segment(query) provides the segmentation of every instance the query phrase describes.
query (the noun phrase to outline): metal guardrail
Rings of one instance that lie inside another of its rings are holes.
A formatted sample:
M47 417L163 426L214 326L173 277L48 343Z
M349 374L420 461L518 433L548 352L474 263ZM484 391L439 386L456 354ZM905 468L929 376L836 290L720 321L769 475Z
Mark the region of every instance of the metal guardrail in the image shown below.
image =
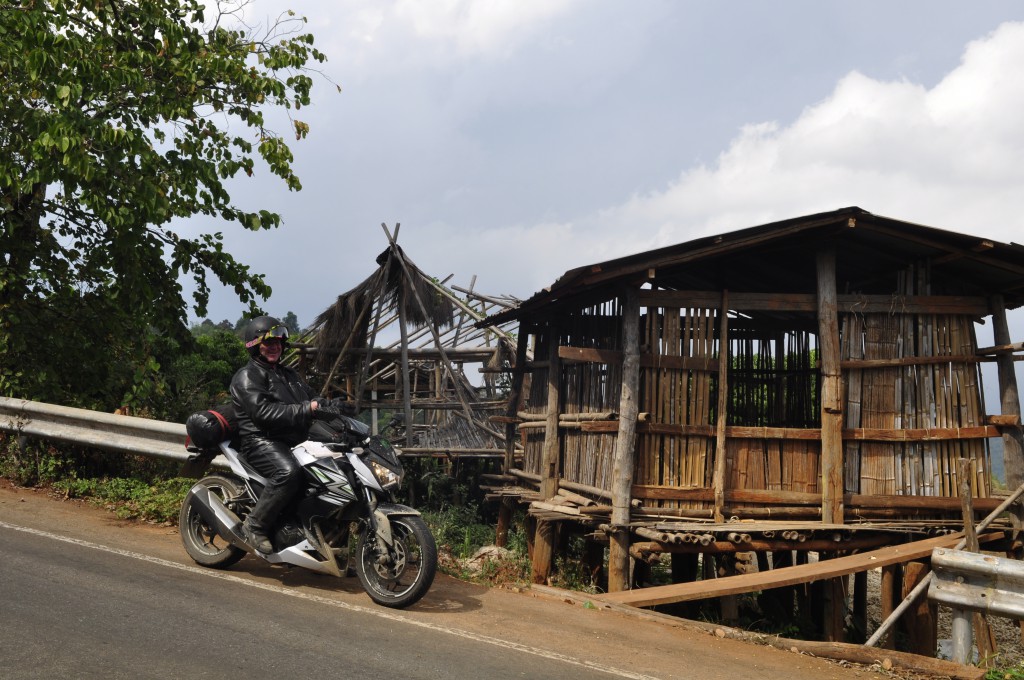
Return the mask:
M975 611L1024 620L1024 561L983 554L935 548L931 557L931 565L935 575L928 592L929 599L957 609Z
M935 549L931 555L932 578L928 594L930 600L952 607L951 639L952 643L952 660L958 663L966 663L970 660L974 633L971 612L989 613L1024 620L1024 562L977 553Z
M6 397L0 397L0 429L18 434L83 445L108 450L186 462L190 455L185 449L186 432L184 425L130 416L113 414ZM223 463L223 457L218 457L213 464Z

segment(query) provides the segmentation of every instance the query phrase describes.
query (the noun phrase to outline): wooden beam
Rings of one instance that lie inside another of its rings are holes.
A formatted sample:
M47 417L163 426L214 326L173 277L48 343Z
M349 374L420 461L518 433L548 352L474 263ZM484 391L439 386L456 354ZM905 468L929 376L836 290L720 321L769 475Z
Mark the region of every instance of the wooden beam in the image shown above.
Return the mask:
M964 257L987 265L994 268L1018 274L1024 275L1024 266L995 257L990 257L981 253L986 251L969 251L954 247L937 240L898 229L894 227L889 227L877 223L864 226L865 229L889 235L903 241L911 241L951 254L958 254ZM932 257L933 262L943 256Z
M904 357L884 359L849 359L840 361L840 367L844 369L866 369L879 368L958 363L975 363L986 361L986 357L961 355L959 356L938 356Z
M980 348L976 350L976 354L981 355L999 355L1017 352L1024 351L1024 342L1017 342L1015 343L1008 343L990 347ZM1003 313L1005 316L1005 308L1003 308ZM1006 334L1008 337L1008 330Z
M840 312L861 313L916 314L924 313L962 315L981 317L990 314L986 298L971 296L935 296L838 294L837 307ZM730 310L746 312L815 313L817 306L816 296L812 293L754 293L730 291ZM719 294L714 291L689 291L643 290L640 294L641 307L696 307L713 308L718 304Z
M960 500L956 497L930 496L898 496L894 495L876 496L845 493L843 501L846 509L883 509L924 510L954 512L960 509ZM780 490L744 489L732 489L725 492L725 503L732 505L755 505L772 506L779 505L802 506L821 506L821 494L816 493ZM632 488L632 497L655 500L713 501L713 490L708 488L683 488L666 486L634 484ZM974 498L973 502L975 509L989 512L1000 505L1002 498Z
M644 353L639 356L640 366L675 369L712 371L717 370L717 362L712 359L698 358ZM566 346L560 346L559 351L559 358L567 362L595 363L619 365L623 362L623 352L616 350Z
M816 563L804 564L767 571L739 575L716 579L654 587L631 591L591 596L602 601L639 607L648 607L679 602L741 594L836 577L928 557L934 548L952 548L962 539L962 532L884 548ZM1002 538L1004 532L992 532L978 537L983 543Z
M498 347L463 348L454 348L440 349L436 347L430 347L408 348L407 354L410 359L421 360L441 360L443 354L450 359L461 362L485 362L491 359ZM401 352L393 349L380 349L374 348L371 353L374 359L392 360L401 359Z

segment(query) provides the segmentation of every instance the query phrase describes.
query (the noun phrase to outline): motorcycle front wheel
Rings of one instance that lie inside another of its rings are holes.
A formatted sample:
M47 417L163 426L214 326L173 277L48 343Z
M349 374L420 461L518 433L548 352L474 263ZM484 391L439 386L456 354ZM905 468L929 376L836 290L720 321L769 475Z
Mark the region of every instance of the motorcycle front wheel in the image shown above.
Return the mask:
M183 503L179 516L179 532L185 550L194 561L201 565L213 568L224 569L238 562L247 553L219 536L215 529L206 522L193 504L193 498L190 494ZM230 477L219 475L211 475L197 482L205 486L227 503L229 499L236 498L242 493L243 489L240 483Z
M356 572L362 586L373 601L383 606L394 608L405 608L417 602L428 590L435 576L437 562L436 547L433 537L422 518L414 515L390 517L393 544L382 552L375 537L367 531L365 525L360 533L356 551Z

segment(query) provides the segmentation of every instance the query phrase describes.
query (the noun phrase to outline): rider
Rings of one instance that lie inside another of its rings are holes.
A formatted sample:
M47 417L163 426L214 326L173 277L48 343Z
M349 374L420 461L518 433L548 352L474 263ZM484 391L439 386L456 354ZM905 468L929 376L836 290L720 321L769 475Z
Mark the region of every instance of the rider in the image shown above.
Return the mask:
M316 392L292 369L279 363L288 338L288 328L271 316L258 316L249 321L242 336L251 358L233 377L230 389L237 415L243 460L267 480L266 486L242 527L244 538L259 552L266 554L274 552L269 535L278 516L297 491L301 480L301 469L291 453L291 448L305 440L317 410L329 403L317 397Z

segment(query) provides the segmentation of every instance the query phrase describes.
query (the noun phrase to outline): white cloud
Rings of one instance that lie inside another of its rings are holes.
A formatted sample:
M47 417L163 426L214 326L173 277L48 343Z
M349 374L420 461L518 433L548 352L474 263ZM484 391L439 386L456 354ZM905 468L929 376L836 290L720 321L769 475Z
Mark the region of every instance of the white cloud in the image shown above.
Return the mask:
M378 0L324 1L307 3L303 8L314 33L324 38L321 47L329 54L345 61L346 80L365 77L370 73L392 73L444 68L460 60L504 58L572 8L579 0L489 0L482 2L471 0L395 0L383 3Z
M969 44L958 67L931 89L906 81L882 82L853 71L842 79L828 98L809 107L790 125L767 122L745 126L713 166L688 168L666 188L641 194L573 225L578 232L601 232L604 245L592 253L599 259L689 240L698 236L854 205L882 215L1007 241L1024 241L1024 127L1019 120L1024 104L1024 23L1005 23L990 35Z
M490 0L486 2L471 0L446 0L438 2L423 2L419 0L399 0L394 8L394 18L408 23L419 37L453 44L461 56L500 54L549 20L561 14L573 4L573 0Z

